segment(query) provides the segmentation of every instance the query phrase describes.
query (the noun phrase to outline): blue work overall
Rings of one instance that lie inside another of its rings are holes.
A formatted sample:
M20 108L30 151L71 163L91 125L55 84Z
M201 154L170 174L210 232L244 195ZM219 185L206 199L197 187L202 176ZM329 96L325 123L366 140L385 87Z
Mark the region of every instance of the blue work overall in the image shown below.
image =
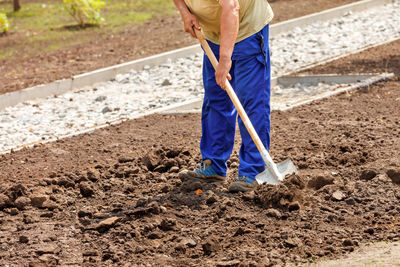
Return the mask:
M271 78L269 44L269 25L266 25L261 31L235 44L232 56L232 66L230 72L232 79L231 84L265 147L269 150L270 140L270 100ZM231 154L234 143L237 112L227 93L218 86L215 79L215 71L208 57L204 54L203 65L203 81L205 93L202 111L202 136L200 146L203 160L208 159L212 160L212 167L220 176L226 176L227 166L226 162ZM242 140L239 155L240 162L239 169L239 176L245 176L253 178L265 169L265 164L257 148L240 118L238 118L238 123ZM211 48L218 60L220 46L208 41Z

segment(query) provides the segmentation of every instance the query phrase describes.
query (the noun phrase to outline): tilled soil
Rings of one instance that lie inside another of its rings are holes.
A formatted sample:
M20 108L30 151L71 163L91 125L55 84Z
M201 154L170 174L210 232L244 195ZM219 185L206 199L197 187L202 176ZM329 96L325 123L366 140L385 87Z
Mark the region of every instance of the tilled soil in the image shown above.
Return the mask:
M198 43L183 30L183 24L178 13L174 16L161 18L154 14L155 18L143 24L128 28L119 33L111 35L102 33L97 35L87 34L91 41L38 55L32 55L32 47L28 44L14 54L19 55L5 60L0 60L0 94L6 93L65 78L101 68L168 51ZM354 0L275 0L270 2L275 14L274 23L286 20L357 1ZM26 35L17 33L0 37L0 48L25 43ZM37 43L36 46L44 46L43 51L49 45Z
M230 194L226 187L235 179L238 162L238 143L228 163L230 169L227 181L221 184L206 184L181 181L178 176L179 171L199 163L200 115L156 115L138 119L79 136L1 156L0 161L0 264L31 265L48 264L96 266L100 265L209 266L267 266L309 262L321 257L334 258L354 250L360 244L378 241L400 241L400 109L400 97L399 82L394 79L389 81L320 101L285 112L273 112L272 117L272 154L277 161L290 157L299 168L300 174L289 177L278 187L263 185L251 193ZM366 53L370 59L383 52L378 49Z

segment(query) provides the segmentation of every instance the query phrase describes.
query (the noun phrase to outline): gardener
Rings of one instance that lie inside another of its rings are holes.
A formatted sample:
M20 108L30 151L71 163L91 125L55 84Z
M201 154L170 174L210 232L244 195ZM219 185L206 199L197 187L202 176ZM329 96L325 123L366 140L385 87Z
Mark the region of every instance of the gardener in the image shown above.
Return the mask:
M193 171L186 170L180 173L181 179L198 179L208 182L225 181L227 169L226 162L232 152L234 141L237 113L228 95L225 91L225 78L229 79L244 108L266 148L269 149L270 137L270 81L269 30L269 23L273 17L273 12L266 0L173 0L183 19L185 31L196 37L193 28L202 30L211 48L219 61L218 67L215 72L209 59L204 54L203 65L203 81L205 93L202 111L202 135L200 147L202 155L202 162L200 167ZM242 141L239 156L240 161L238 177L229 187L230 192L248 191L254 189L258 185L254 177L265 169L265 164L240 118L238 118L238 122Z

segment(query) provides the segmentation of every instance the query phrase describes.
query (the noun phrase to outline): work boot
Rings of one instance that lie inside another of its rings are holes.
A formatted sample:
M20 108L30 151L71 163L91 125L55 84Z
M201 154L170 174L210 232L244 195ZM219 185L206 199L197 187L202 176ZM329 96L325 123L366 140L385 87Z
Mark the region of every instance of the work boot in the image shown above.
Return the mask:
M207 159L202 162L201 166L197 168L193 171L187 170L183 170L183 171L179 173L179 178L180 176L181 180L186 180L191 179L200 180L206 182L220 182L224 181L226 177L218 175L215 171L211 166L212 161L209 159Z
M258 186L258 182L253 178L245 176L239 176L229 187L229 192L235 193L240 192L246 192L252 190L253 190Z

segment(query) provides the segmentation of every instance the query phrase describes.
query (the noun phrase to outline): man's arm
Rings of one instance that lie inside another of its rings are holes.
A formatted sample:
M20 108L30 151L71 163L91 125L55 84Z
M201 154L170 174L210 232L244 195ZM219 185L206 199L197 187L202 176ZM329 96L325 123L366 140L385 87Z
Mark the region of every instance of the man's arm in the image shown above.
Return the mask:
M220 30L221 34L220 45L220 53L219 64L215 74L217 84L223 89L225 89L225 78L231 79L229 72L232 64L231 59L234 47L237 37L239 25L239 4L238 0L218 0L222 8L220 23Z
M190 12L184 1L185 0L174 0L174 3L179 11L181 16L184 23L184 28L186 32L191 33L192 37L196 38L195 31L194 33L193 27L194 27L198 30L202 29L201 28L197 18Z

